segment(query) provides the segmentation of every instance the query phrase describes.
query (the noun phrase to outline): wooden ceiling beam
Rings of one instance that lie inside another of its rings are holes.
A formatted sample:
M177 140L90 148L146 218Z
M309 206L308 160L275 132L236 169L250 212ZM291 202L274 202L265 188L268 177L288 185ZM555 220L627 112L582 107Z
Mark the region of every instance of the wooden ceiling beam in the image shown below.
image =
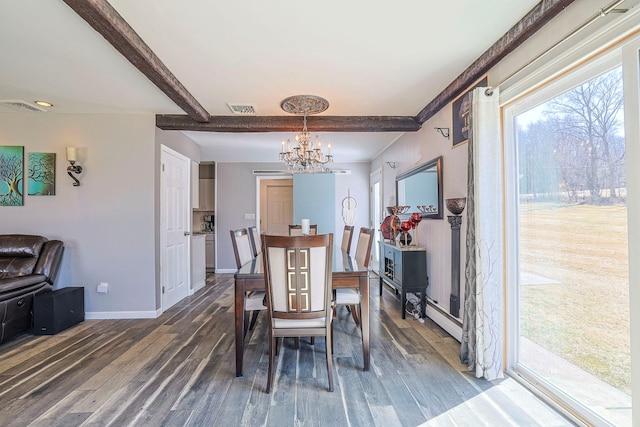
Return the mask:
M519 46L575 0L542 0L505 34L486 51L461 74L446 88L439 94L415 117L419 124L423 124L472 85L505 57Z
M179 81L125 20L106 0L65 0L63 1L110 43L129 61L196 122L208 122L210 115Z
M240 133L257 132L296 132L302 130L303 120L302 116L211 116L209 122L197 122L184 115L156 115L156 127L165 130L174 130L220 132ZM413 117L399 116L308 116L307 121L308 128L313 132L414 132L420 129L421 125Z
M156 115L156 123L159 128L167 130L186 130L220 132L265 132L296 131L300 129L300 121L298 117L276 116L211 116L177 79L123 18L106 0L63 0L70 7L119 51L126 58L182 109L189 115ZM402 116L320 116L308 117L309 126L315 131L354 132L408 132L420 130L421 125L452 101L492 68L575 0L542 0L414 117Z

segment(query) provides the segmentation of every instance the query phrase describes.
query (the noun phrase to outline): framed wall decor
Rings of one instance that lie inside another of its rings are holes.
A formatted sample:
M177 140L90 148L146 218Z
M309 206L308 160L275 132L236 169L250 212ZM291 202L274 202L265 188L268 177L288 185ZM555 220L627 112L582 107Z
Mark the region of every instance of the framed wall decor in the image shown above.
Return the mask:
M24 185L23 181L24 177L24 146L0 146L0 206L20 206L24 205L24 200L23 191Z
M55 195L55 167L56 153L28 153L27 158L27 187L28 195L39 196L44 196Z
M469 95L471 91L477 87L484 87L488 86L488 77L484 75L484 77L475 82L473 86L469 88L461 95L452 102L452 148L467 142L469 133L469 118L470 104Z

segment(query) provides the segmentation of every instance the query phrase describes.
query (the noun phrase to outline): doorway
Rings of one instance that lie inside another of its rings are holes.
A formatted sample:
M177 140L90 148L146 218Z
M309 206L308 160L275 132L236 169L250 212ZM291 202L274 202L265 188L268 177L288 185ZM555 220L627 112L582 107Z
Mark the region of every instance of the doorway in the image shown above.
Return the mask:
M190 159L163 145L161 149L160 236L160 252L161 304L163 312L187 296L189 291L190 275L190 189L190 171L191 167Z
M619 50L613 50L545 85L505 109L505 129L509 187L507 191L510 221L508 229L508 328L509 370L593 425L631 425L631 357L629 247L628 210L628 191L633 181L627 177L627 154L634 142L625 135L624 109L629 91L623 87L622 59Z
M373 271L378 271L378 268L380 256L379 252L380 248L380 237L379 228L382 221L382 179L382 170L379 168L370 174L370 193L371 197L370 210L370 215L371 221L369 226L374 230L374 240L371 252L371 262Z
M258 176L259 189L258 193L259 203L259 211L257 221L259 232L274 235L288 235L288 226L293 223L293 181L288 175L287 177L262 179Z

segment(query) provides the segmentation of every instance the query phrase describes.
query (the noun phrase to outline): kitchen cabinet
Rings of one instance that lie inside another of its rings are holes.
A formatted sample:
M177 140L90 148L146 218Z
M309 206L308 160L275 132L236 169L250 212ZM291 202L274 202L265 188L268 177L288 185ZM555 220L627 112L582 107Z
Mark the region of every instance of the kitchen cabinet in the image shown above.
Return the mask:
M206 260L206 269L211 271L215 270L215 238L213 233L208 233L210 234L206 234L205 246Z
M206 238L204 234L193 234L191 240L191 290L194 291L205 286L206 282Z
M212 212L215 211L215 205L214 203L215 199L214 195L215 187L215 179L200 179L199 188L199 201L200 203L198 209L200 211L208 211Z
M427 267L426 248L411 246L397 246L380 241L380 254L382 255L379 266L380 295L382 295L383 283L386 283L402 294L401 295L402 318L405 319L406 307L406 295L408 292L420 295L420 307L421 311L420 316L424 318L426 309L426 289L428 285Z

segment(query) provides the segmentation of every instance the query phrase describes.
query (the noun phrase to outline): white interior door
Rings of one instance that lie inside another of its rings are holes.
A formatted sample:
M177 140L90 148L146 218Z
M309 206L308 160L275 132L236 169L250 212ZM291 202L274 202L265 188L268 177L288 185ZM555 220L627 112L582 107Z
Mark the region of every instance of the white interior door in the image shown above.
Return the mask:
M289 178L285 179L270 179L260 180L259 189L260 206L259 229L261 233L276 235L288 235L288 226L293 223L293 180Z
M190 279L190 215L190 160L184 156L162 145L161 156L161 275L162 310L165 311L188 295Z

